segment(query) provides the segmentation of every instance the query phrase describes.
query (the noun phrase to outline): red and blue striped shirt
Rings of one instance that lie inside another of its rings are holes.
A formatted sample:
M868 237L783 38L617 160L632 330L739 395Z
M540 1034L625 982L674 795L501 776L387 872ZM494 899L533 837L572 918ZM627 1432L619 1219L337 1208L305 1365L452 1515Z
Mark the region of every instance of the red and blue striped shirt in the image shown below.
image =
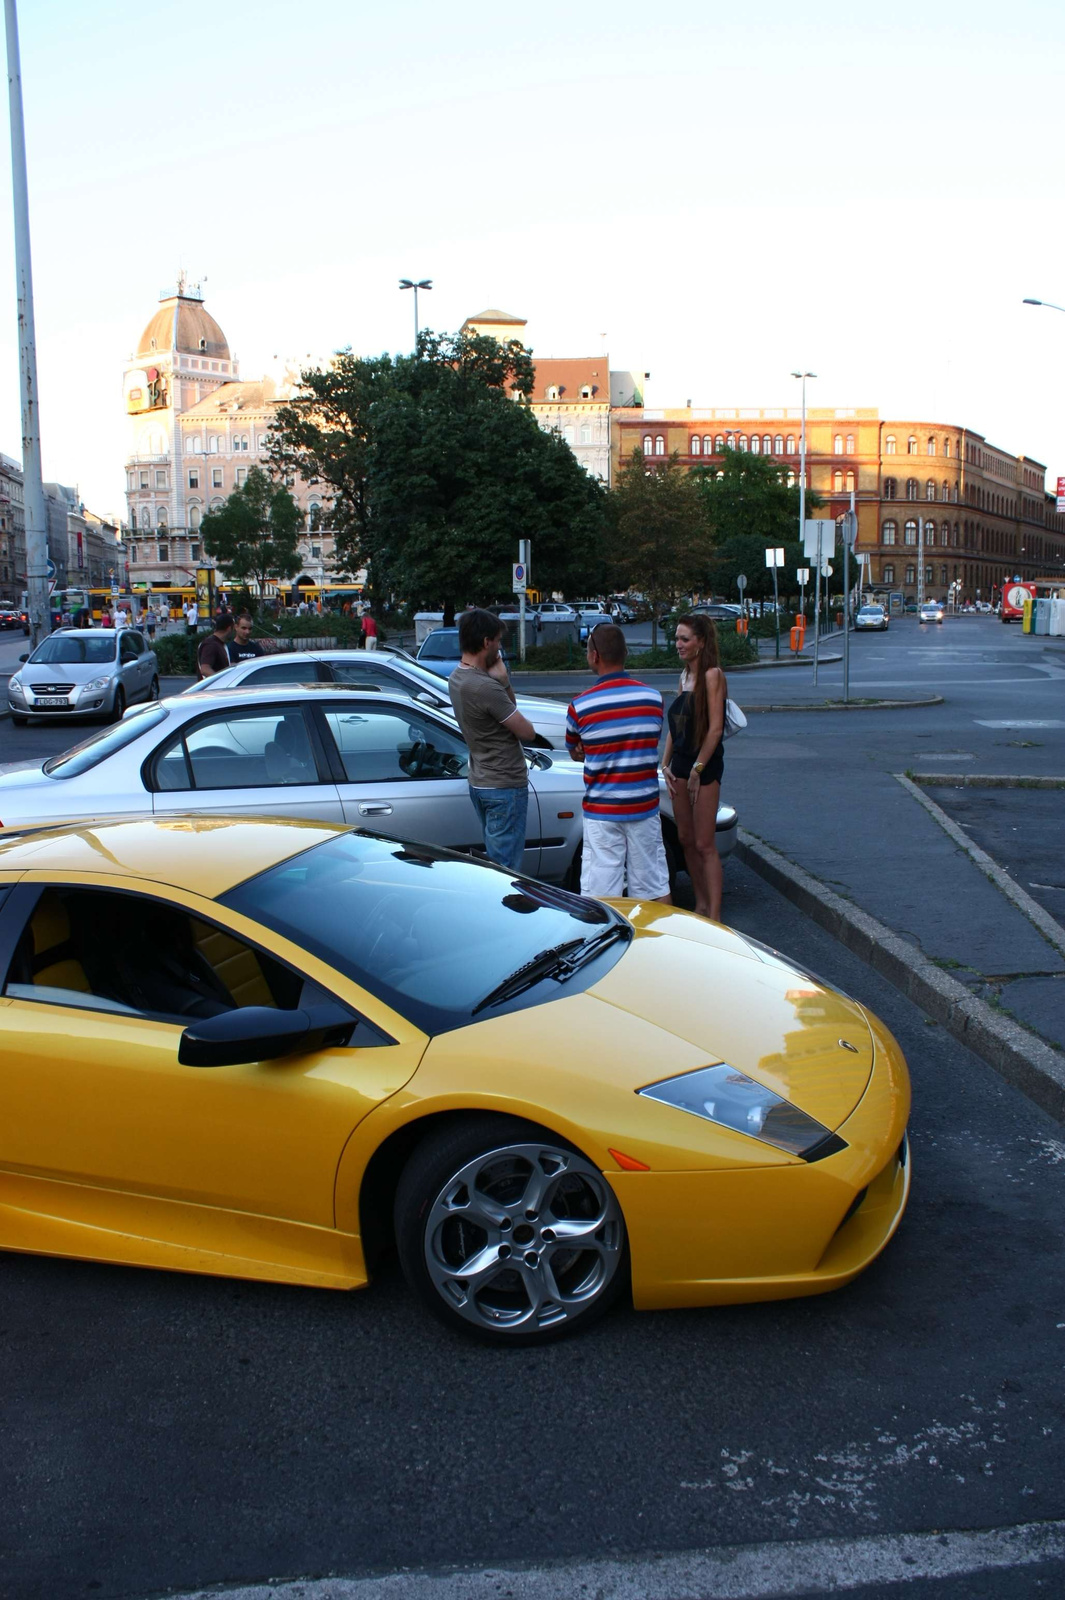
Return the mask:
M621 672L601 676L592 687L575 697L568 708L566 742L571 752L583 745L585 790L582 809L586 815L622 822L656 815L659 808L658 752L663 723L663 700L658 691Z

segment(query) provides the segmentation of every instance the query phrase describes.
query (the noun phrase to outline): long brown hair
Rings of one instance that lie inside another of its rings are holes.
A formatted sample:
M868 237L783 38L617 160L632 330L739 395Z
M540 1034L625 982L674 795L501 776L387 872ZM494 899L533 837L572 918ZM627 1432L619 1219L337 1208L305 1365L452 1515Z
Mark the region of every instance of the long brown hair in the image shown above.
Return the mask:
M691 689L694 712L694 746L697 751L707 734L709 726L709 711L706 678L707 671L720 666L720 660L717 636L713 620L702 614L685 614L678 619L677 627L684 625L699 640L699 653L692 663L685 663L685 673L690 672L692 679Z

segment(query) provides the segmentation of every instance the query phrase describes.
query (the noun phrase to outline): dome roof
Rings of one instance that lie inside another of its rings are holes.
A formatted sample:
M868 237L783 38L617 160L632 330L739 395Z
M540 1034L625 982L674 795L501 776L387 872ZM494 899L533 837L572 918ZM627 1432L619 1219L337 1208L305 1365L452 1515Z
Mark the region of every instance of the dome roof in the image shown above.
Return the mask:
M216 359L231 360L231 355L225 335L216 321L204 308L201 300L173 294L163 300L158 309L143 331L136 348L136 355L145 357L172 350L193 354L205 354Z

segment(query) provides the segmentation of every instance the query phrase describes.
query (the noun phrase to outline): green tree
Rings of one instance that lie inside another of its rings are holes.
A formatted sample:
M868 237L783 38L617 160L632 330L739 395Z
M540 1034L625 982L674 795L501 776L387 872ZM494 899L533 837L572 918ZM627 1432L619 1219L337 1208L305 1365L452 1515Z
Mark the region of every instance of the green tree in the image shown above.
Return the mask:
M231 583L245 585L255 580L260 596L264 594L267 580L288 580L299 571L298 537L302 519L299 507L285 484L271 479L261 468L254 467L249 470L246 482L232 493L220 509L210 512L202 521L201 532L205 549L217 562Z
M798 484L788 487L785 468L775 459L726 448L719 468L694 468L692 477L702 495L712 541L712 552L707 575L711 590L730 599L738 596L734 581L739 573L747 574L747 598L765 599L773 594L773 574L765 565L765 549L783 546L785 566L778 576L782 594L796 590L795 571L804 563L798 529L800 493ZM824 502L809 489L806 495L806 513L811 516Z
M704 584L711 553L706 503L700 487L674 455L651 469L640 450L634 450L619 472L617 482L610 495L611 560L617 585L642 592L653 606L652 649L657 646L657 623L660 609L671 604L676 597Z

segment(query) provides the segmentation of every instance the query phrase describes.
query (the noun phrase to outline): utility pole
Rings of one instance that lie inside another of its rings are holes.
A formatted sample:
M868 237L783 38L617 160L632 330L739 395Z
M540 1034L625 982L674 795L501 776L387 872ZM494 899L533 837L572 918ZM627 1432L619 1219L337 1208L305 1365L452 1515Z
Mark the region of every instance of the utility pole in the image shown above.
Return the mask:
M15 253L19 339L28 614L32 647L49 632L47 521L42 480L29 221L28 189L16 0L5 0L6 43L8 68Z

